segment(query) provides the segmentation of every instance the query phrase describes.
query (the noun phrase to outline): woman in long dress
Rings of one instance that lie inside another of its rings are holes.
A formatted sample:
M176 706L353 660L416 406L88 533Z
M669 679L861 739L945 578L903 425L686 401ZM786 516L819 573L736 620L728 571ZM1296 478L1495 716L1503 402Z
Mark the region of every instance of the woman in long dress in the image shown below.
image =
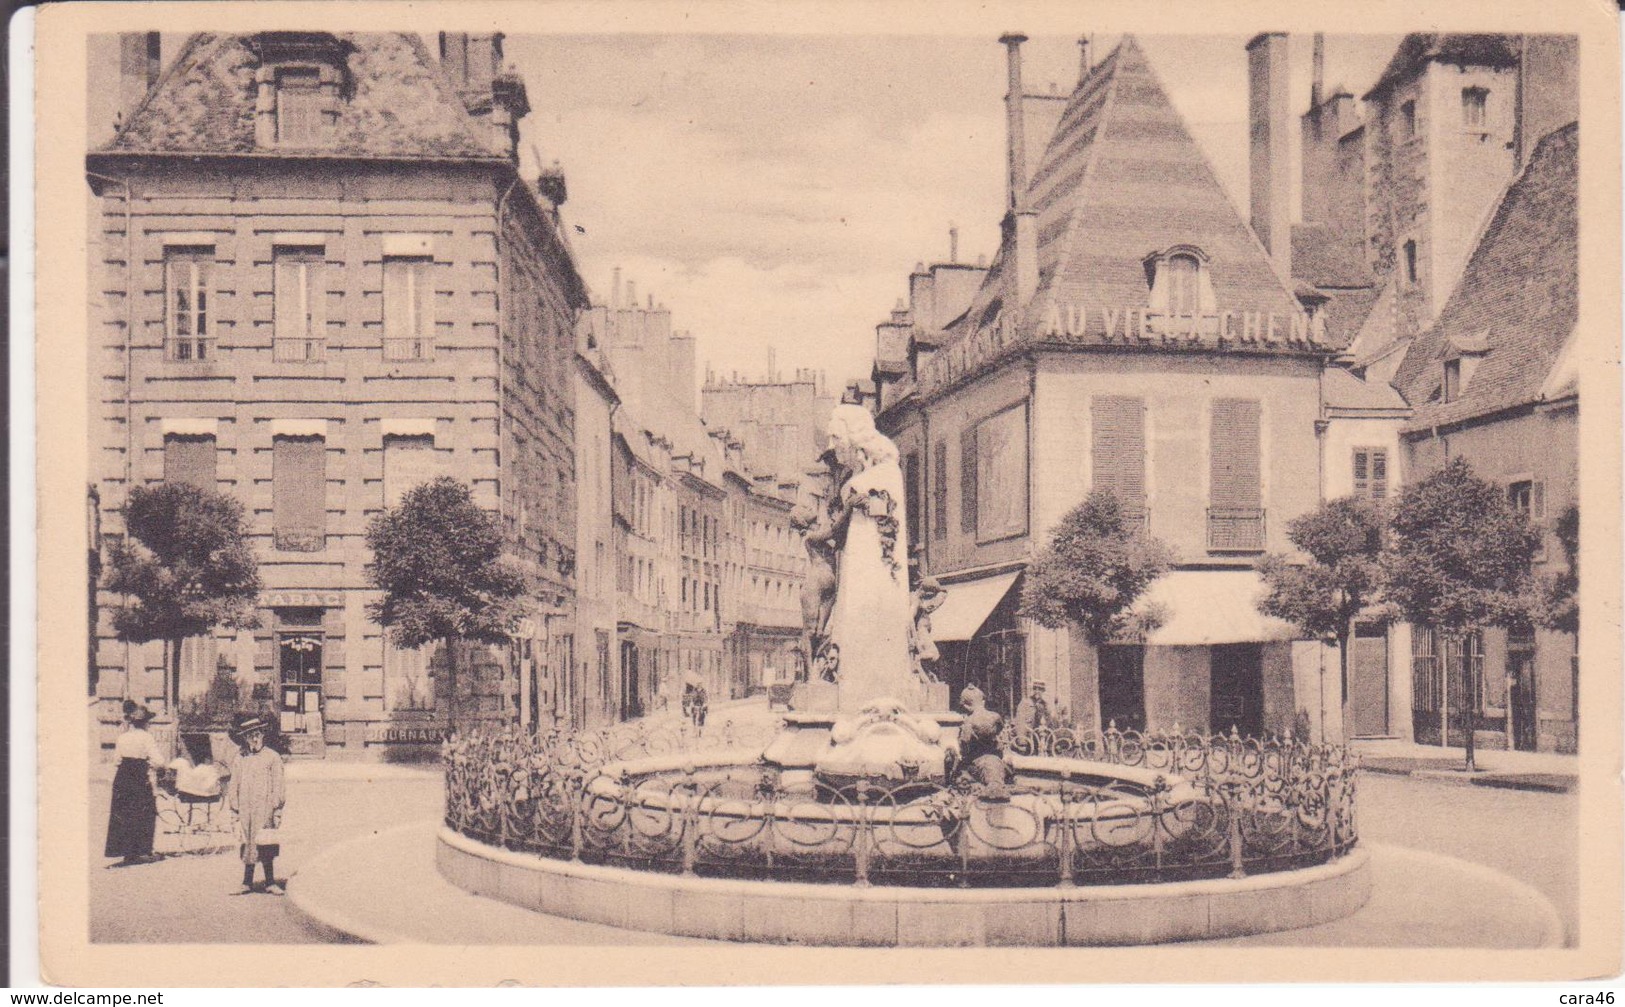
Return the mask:
M145 707L127 699L122 707L127 728L117 739L114 750L118 765L113 782L108 831L105 847L105 856L121 858L115 866L125 866L152 861L157 814L154 781L156 770L161 762L157 744L145 727L154 715Z
M227 787L227 803L237 818L243 868L242 895L256 890L253 880L255 863L264 865L264 890L280 895L284 885L274 875L274 861L280 850L279 843L270 840L267 830L278 828L285 797L283 764L280 756L265 745L267 722L259 717L239 713L234 720L231 734L242 750Z
M918 704L917 683L912 668L909 639L914 610L907 574L908 534L904 517L904 481L895 444L875 430L871 415L859 406L841 405L833 411L829 435L838 460L853 473L839 491L844 537L838 556L837 591L829 623L829 638L838 653L839 710L855 711L874 698L893 697L913 709Z

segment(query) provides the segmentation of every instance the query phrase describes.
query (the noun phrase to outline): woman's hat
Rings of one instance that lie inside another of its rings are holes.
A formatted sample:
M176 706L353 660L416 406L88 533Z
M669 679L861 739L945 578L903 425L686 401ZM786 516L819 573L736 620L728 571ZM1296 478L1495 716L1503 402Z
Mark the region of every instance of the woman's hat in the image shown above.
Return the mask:
M142 704L132 704L124 707L124 717L132 723L144 724L152 720L155 715L152 710Z
M229 737L239 738L255 731L265 731L269 724L261 717L253 714L243 713L234 714L232 725L228 732Z

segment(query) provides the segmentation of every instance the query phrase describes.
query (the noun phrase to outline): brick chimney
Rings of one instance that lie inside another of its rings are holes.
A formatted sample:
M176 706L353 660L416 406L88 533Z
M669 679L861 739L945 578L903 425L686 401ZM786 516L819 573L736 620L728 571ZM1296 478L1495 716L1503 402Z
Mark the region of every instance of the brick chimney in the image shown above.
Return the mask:
M503 33L477 34L442 32L439 37L440 54L443 65L452 79L470 115L487 123L491 129L490 142L496 152L517 159L518 124L530 108L524 82L517 74L503 72Z
M1291 211L1289 111L1288 94L1289 82L1288 37L1285 33L1260 33L1247 44L1249 76L1250 194L1251 224L1284 278L1291 278Z
M159 31L121 33L119 37L120 57L119 97L114 128L123 128L157 80L161 69L161 37Z
M1028 176L1028 152L1026 140L1026 119L1020 46L1028 37L1015 31L1002 35L998 41L1007 48L1008 85L1005 99L1007 109L1008 211L1004 224L1004 245L1009 278L1006 300L1008 310L1023 309L1037 292L1036 214L1030 209L1027 196Z

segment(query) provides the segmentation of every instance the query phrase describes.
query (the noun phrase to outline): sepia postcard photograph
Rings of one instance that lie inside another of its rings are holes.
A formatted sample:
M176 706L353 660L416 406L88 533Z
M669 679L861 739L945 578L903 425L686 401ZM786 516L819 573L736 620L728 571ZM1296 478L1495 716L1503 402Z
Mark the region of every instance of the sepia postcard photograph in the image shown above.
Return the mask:
M1612 7L1576 0L1553 5L791 4L59 4L35 24L38 610L38 686L39 968L43 982L87 986L792 984L1583 979L1620 972L1620 40Z

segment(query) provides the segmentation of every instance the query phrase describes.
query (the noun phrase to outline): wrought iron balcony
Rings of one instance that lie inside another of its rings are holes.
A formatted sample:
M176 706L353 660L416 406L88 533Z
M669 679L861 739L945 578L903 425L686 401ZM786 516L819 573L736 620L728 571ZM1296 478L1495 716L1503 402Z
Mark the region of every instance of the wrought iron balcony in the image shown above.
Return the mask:
M170 336L165 338L165 356L167 360L202 362L215 359L215 341L213 336Z
M312 527L286 527L276 529L274 533L274 544L276 549L280 551L309 552L319 552L325 548L325 533L323 529Z
M279 362L315 362L325 359L325 339L301 337L295 338L281 337L273 339L273 359Z
M383 340L384 359L389 360L427 360L433 358L433 342L428 336L386 336Z
M1265 548L1265 510L1260 508L1209 508L1207 542L1209 551L1228 552L1262 552Z

